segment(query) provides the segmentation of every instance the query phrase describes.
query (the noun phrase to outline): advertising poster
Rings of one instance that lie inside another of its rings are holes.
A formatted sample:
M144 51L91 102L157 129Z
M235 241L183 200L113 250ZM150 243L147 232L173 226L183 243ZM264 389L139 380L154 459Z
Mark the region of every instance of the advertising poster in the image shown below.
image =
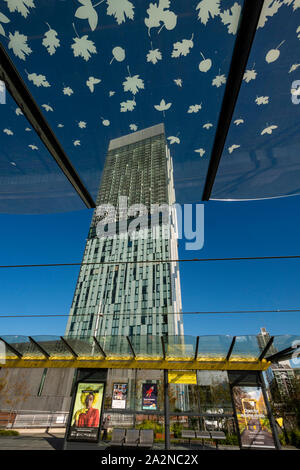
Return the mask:
M72 415L71 423L68 436L68 440L73 440L94 442L98 441L100 424L100 419L103 396L104 384L98 383L78 383Z
M272 432L269 420L267 416L267 411L261 387L249 386L237 386L233 388L233 394L241 439L242 447L253 448L275 448Z
M145 410L157 410L157 384L143 384L142 387L142 409Z
M112 406L112 408L117 409L124 409L126 408L127 390L127 383L122 383L124 384L113 384Z

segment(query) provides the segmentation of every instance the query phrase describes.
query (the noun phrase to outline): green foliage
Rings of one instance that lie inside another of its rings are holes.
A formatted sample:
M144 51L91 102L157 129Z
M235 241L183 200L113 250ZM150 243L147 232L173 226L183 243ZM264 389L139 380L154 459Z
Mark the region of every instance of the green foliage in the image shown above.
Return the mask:
M163 431L163 426L154 421L150 420L143 420L142 423L136 426L137 429L153 429L154 431L154 433L162 433Z
M12 430L0 429L0 436L18 436L19 434L19 432L14 430Z
M222 441L223 444L229 445L233 445L237 446L239 445L238 436L234 434L231 435L227 434L226 436L226 440Z
M171 425L171 433L173 433L175 438L180 438L181 436L181 432L183 427L180 423L176 423L176 422Z
M289 438L291 445L296 446L294 447L300 448L300 430L298 429L294 430L292 430L289 434Z

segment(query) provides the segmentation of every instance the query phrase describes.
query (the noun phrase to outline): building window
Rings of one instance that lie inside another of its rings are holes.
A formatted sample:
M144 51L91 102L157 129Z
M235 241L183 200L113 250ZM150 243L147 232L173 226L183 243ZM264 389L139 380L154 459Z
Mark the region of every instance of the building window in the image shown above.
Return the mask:
M42 395L43 387L44 389L44 384L47 373L47 369L46 367L43 371L39 387L37 394L37 396L41 396Z

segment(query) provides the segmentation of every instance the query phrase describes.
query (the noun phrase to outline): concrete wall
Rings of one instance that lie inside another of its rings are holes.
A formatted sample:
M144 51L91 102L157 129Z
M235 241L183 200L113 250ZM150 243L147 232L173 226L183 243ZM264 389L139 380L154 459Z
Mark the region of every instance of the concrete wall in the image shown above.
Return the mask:
M59 368L47 369L47 373L45 379L43 388L40 397L38 394L44 369L34 369L20 368L6 369L2 368L0 371L0 380L4 379L6 386L0 396L0 410L10 409L11 405L5 403L5 397L8 391L11 398L16 393L18 396L28 394L30 396L25 400L16 402L14 407L18 410L49 411L69 411L71 400L71 389L75 370L67 368Z

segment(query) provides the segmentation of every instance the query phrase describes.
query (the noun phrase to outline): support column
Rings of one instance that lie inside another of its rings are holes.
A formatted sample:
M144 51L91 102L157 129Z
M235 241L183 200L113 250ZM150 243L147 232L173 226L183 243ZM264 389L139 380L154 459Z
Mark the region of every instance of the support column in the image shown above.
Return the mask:
M270 423L274 440L274 443L277 450L281 450L281 445L279 439L276 426L276 422L273 415L268 398L265 384L263 374L262 372L259 372L259 378L265 403L267 410L268 416Z
M170 429L169 410L169 397L168 390L169 392L168 375L168 370L164 370L164 408L165 428L165 449L168 450L170 449Z

